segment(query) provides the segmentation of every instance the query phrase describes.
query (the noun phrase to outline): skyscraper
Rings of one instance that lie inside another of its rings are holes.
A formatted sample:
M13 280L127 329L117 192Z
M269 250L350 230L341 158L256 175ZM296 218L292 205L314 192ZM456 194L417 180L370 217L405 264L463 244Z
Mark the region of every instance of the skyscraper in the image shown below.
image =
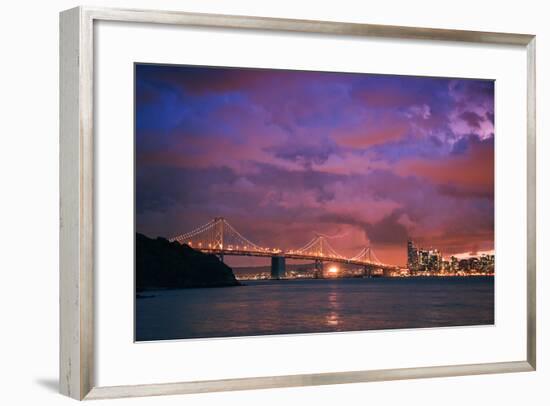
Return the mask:
M412 240L408 240L407 247L407 266L410 272L416 272L418 269L419 262L418 251Z
M417 248L412 240L409 240L407 246L407 264L408 268L411 273L424 272L440 272L442 265L442 255L440 251L436 249L429 249Z

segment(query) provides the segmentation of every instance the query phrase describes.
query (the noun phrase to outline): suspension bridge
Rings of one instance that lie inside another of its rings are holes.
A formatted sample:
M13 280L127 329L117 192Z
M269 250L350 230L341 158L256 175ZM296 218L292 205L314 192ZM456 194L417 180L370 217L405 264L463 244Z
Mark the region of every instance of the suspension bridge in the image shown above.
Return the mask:
M242 235L223 217L217 217L209 222L186 233L173 237L170 241L188 245L194 249L206 253L215 254L223 261L225 255L240 256L271 257L271 277L276 280L285 276L285 259L309 260L314 261L316 277L322 277L323 262L339 263L359 266L363 268L365 276L370 276L375 269L383 271L397 269L397 266L385 264L378 259L370 246L364 247L354 256L349 258L339 254L329 243L328 238L322 234L318 234L302 247L298 249L283 250L271 247L264 247L254 243Z

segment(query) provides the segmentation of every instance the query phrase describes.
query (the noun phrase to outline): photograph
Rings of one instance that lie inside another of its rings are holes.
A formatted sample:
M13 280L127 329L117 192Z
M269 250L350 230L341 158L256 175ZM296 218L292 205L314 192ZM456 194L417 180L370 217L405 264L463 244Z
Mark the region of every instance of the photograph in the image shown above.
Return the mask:
M487 79L392 75L377 73L309 71L260 68L134 63L135 267L134 341L192 339L494 325L495 319L495 214L495 116L495 81Z

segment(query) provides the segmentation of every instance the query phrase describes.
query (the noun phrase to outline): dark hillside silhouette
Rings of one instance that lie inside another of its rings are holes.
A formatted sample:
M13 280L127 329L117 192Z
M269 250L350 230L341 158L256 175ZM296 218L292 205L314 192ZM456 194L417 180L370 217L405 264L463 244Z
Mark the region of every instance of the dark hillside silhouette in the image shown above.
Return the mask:
M186 245L181 245L176 242L170 242L163 238L152 239L142 234L136 233L136 291L152 289L207 287L236 286L240 284L235 278L232 269L219 260L215 255L210 255L199 252Z

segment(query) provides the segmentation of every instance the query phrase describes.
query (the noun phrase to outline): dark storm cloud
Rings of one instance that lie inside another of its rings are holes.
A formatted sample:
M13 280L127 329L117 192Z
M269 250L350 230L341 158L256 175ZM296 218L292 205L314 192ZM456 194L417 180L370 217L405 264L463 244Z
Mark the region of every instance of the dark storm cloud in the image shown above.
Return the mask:
M401 214L401 210L395 210L389 215L377 222L370 224L366 224L365 228L368 236L373 245L379 244L400 245L404 245L409 237L409 233L406 227L398 221Z
M136 182L139 186L136 191L136 207L138 214L148 211L163 211L176 204L181 205L201 205L211 202L211 188L217 185L235 182L236 176L230 168L210 168L203 170L198 170L190 168L180 168L156 166L150 167L139 167L137 171Z
M484 117L474 112L470 111L465 111L459 115L459 118L465 121L470 127L479 129L480 127L481 129L481 124L485 119Z

